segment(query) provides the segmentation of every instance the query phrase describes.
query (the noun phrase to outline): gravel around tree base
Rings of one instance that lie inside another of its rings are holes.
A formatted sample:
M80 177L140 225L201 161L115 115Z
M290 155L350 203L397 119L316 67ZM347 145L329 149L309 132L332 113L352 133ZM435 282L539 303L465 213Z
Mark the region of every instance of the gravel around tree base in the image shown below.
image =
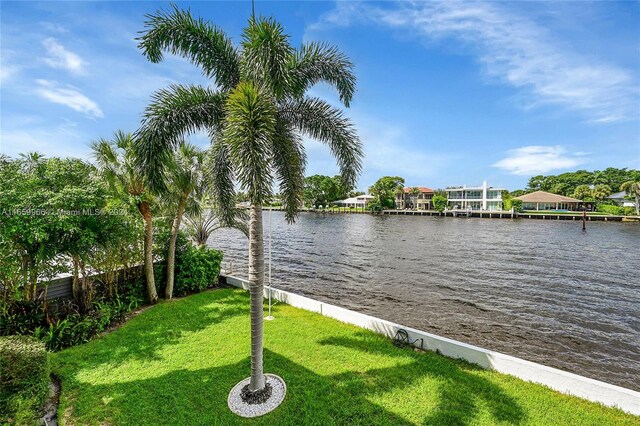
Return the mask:
M265 374L265 389L257 392L250 392L248 389L250 378L245 379L236 385L231 391L228 397L228 406L232 412L242 417L257 417L268 413L280 405L284 399L286 394L286 384L280 377L272 374Z
M249 391L249 385L244 386L241 391L241 396L242 400L248 404L261 404L267 401L271 397L272 391L272 387L270 383L266 383L265 387L263 389L256 391Z

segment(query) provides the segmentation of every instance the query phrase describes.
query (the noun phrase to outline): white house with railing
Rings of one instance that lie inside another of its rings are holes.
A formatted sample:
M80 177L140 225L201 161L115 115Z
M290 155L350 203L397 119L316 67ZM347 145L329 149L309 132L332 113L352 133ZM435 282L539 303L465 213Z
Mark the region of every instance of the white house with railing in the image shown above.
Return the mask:
M504 188L497 188L489 187L486 180L481 186L466 187L468 186L449 187L445 189L448 200L448 206L450 209L477 210L486 210L491 211L502 210L502 191L507 190Z

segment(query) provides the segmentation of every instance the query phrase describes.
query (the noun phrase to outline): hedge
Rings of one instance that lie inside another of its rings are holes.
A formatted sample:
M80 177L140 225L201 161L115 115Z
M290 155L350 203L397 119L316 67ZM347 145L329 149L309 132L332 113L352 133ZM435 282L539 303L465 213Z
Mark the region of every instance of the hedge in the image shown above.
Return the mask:
M13 335L0 337L0 423L8 422L18 424L30 424L34 423L43 406L48 393L50 380L50 370L47 352L45 348L45 344L32 337L26 336Z
M198 292L217 285L223 256L223 252L206 247L197 247L189 246L185 251L176 255L176 275L174 291L174 295L184 295L195 292Z

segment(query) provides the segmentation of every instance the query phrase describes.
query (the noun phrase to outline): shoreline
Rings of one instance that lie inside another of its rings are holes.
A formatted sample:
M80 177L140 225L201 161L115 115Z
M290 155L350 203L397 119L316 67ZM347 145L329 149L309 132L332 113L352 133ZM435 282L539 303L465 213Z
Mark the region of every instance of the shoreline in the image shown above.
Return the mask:
M578 221L582 220L582 212L525 211L520 213L507 211L449 210L443 212L439 212L434 210L384 210L380 212L374 212L361 209L314 209L304 208L299 211L305 213L334 214L359 214L401 216L429 216L462 218L467 217L493 219L524 219L547 220L567 220ZM591 214L587 213L586 221L623 222L636 222L640 223L640 216L625 216L602 214ZM283 211L283 207L263 207L263 211Z
M531 382L542 384L562 393L579 397L608 406L616 407L635 415L640 415L640 392L624 387L527 360L517 357L427 332L373 316L324 302L295 293L275 288L264 287L264 297L269 297L270 291L274 300L358 326L386 336L393 339L399 329L406 331L413 346L421 344L421 349L433 351L454 359L462 359L486 369L498 371ZM221 270L220 276L225 284L240 288L248 291L248 281Z

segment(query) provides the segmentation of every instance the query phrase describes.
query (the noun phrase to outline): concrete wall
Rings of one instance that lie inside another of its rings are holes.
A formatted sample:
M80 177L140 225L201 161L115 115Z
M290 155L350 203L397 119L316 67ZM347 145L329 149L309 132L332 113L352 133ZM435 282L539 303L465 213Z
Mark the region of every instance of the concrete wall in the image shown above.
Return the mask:
M274 288L272 292L272 298L296 307L319 313L346 323L353 324L393 338L399 328L406 330L411 340L424 339L424 349L438 351L444 355L453 358L459 358L475 364L529 381L545 385L560 392L577 396L609 406L617 407L632 414L640 415L640 392L635 391L521 359L436 335L329 304ZM248 281L232 276L226 276L226 282L231 285L248 290ZM267 297L268 288L264 288Z

